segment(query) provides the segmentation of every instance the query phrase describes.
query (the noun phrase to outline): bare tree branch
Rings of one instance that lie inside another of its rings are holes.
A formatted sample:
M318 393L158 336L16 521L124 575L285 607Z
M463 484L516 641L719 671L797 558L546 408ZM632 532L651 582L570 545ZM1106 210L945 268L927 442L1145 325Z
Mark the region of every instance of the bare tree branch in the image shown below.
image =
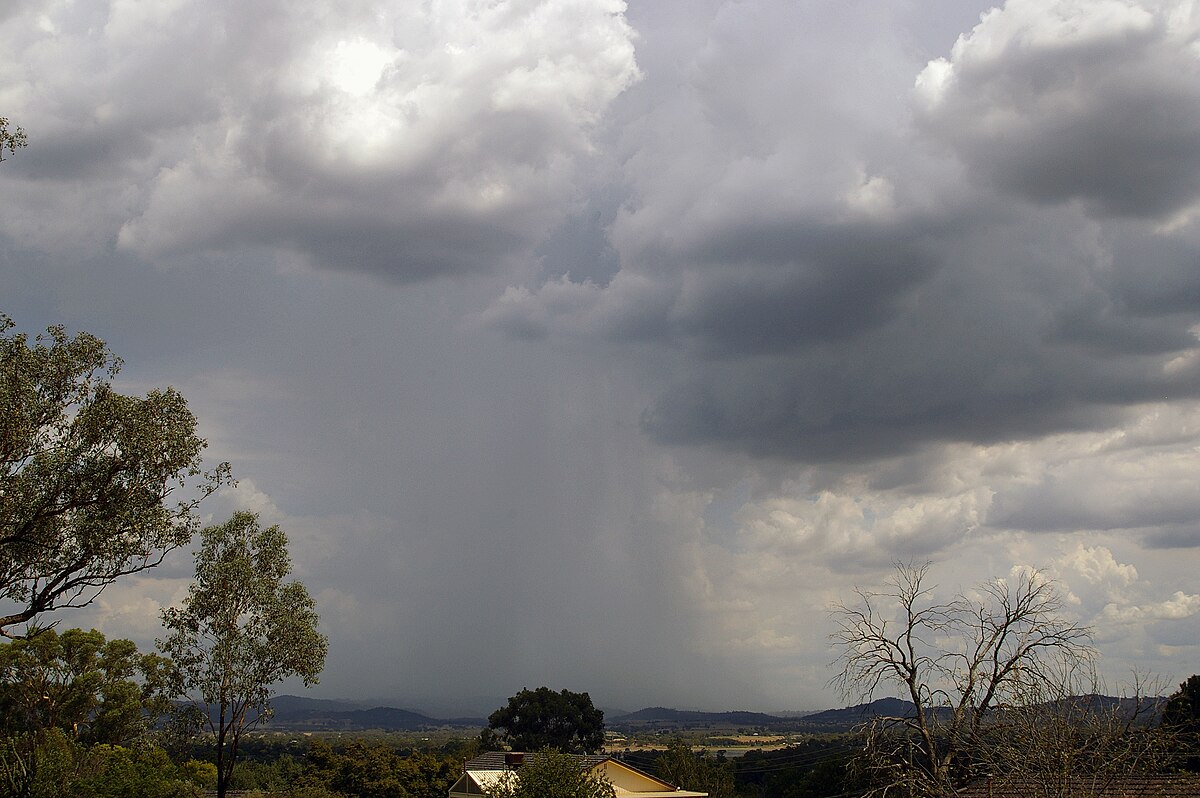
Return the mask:
M846 698L864 702L883 689L898 691L913 704L911 716L879 718L867 725L864 766L872 771L883 792L917 795L942 795L973 774L996 710L1060 687L1061 662L1084 667L1095 657L1088 629L1062 617L1062 602L1052 582L1038 571L1020 572L1011 580L995 579L944 604L934 600L934 588L928 584L929 565L897 564L887 590L876 593L857 589L856 605L836 605L831 611L838 628L830 637L839 647L839 671L832 682Z

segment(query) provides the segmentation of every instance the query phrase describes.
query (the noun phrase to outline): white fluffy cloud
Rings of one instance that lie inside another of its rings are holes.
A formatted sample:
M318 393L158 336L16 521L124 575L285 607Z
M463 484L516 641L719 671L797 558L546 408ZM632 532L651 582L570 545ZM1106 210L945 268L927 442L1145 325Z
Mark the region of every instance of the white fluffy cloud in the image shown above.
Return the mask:
M1163 620L1182 620L1200 614L1200 594L1187 594L1177 590L1172 596L1163 600L1140 605L1128 606L1108 605L1105 609L1104 616L1105 620L1112 620L1121 623L1144 623Z
M1103 673L1117 681L1129 667L1173 675L1198 648L1181 626L1193 622L1200 608L1200 597L1183 588L1200 536L1180 534L1161 506L1187 507L1195 493L1191 478L1200 466L1200 437L1194 423L1199 407L1146 406L1123 426L1104 431L1062 434L1029 442L931 447L920 454L831 469L806 469L806 475L775 482L762 471L749 499L731 514L737 533L730 535L714 507L734 497L708 494L703 514L711 523L695 526L697 574L712 617L708 645L729 653L764 644L799 661L811 658L828 623L825 610L856 585L869 589L882 582L896 561L936 563L932 576L943 594L965 589L1018 568L1038 568L1059 584L1066 614L1093 628L1103 659ZM1087 505L1106 496L1115 498L1095 509ZM1110 531L1117 518L1129 527ZM1169 540L1174 550L1154 549ZM1140 494L1153 485L1154 499ZM1014 524L1018 516L1037 523ZM1065 500L1077 495L1079 507Z
M856 492L850 484L838 491L822 491L811 499L777 497L745 507L740 517L740 534L749 546L770 556L801 558L819 555L833 567L852 570L885 567L895 559L916 560L934 556L977 530L990 498L984 486L973 487L958 494L914 497L871 491Z
M283 3L206 3L182 1L169 4L96 3L83 15L75 4L30 3L4 21L0 36L8 61L0 87L6 110L29 130L35 143L20 167L26 206L48 196L43 181L77 181L87 174L108 175L107 196L98 191L87 214L93 236L151 258L201 250L281 249L318 266L375 273L402 281L453 273L490 270L527 251L573 198L578 160L589 156L591 132L613 99L638 79L630 30L620 0L561 2L455 2L381 9L363 1L330 9ZM23 225L9 227L9 234L36 244L36 234Z

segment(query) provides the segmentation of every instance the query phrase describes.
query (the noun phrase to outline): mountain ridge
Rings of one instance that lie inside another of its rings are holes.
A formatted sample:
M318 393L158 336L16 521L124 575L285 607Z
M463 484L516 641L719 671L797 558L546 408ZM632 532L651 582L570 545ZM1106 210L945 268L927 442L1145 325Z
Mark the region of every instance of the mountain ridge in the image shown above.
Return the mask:
M699 728L720 729L752 729L779 733L796 732L830 733L848 731L875 717L909 717L915 712L915 707L910 701L888 697L855 705L798 715L780 715L738 710L722 712L708 712L655 706L604 718L608 730L628 732L682 730ZM357 702L283 695L273 698L273 715L267 724L269 728L305 731L419 731L439 729L481 729L487 726L487 718L473 716L437 718L412 710L386 706L370 706ZM1089 703L1102 711L1137 712L1128 699L1100 696L1081 696L1071 700ZM936 708L933 715L943 716L949 710Z
M485 717L436 718L418 711L388 706L369 706L359 702L333 699L313 699L291 695L281 695L272 699L273 714L267 725L275 729L352 731L356 730L417 731L444 728L483 728L488 724ZM786 716L741 710L710 712L654 706L606 717L606 727L613 730L626 730L707 727L748 727L775 730L802 730L814 725L827 730L837 727L855 725L871 715L895 713L897 699L880 699L869 704L797 716Z

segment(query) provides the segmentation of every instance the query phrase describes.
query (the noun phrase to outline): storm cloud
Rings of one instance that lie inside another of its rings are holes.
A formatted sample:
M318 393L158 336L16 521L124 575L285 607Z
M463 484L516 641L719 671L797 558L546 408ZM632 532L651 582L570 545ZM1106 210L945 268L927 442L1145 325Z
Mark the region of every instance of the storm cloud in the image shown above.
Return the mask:
M943 592L1036 566L1059 580L1073 615L1096 629L1109 674L1149 668L1177 678L1200 669L1195 561L1200 543L1200 267L1200 9L1183 0L831 3L772 0L624 3L613 0L318 4L24 0L0 12L0 111L27 129L31 145L0 165L0 307L28 332L59 322L103 336L126 361L122 389L178 386L201 420L214 460L230 459L241 484L208 504L214 520L245 506L291 532L298 571L315 595L333 648L322 694L399 702L437 712L487 712L522 686L588 690L604 706L664 705L775 710L831 706L824 608L882 580L896 560L931 561ZM71 622L152 642L158 609L186 592L185 556L153 575L116 586Z
M1162 397L1195 397L1197 389L1195 318L1180 295L1194 279L1195 225L1169 222L1196 202L1194 164L1200 153L1195 14L1169 6L1046 4L1013 3L990 11L955 43L949 55L912 68L908 86L845 88L864 68L864 54L908 56L894 27L863 25L864 48L830 51L824 28L799 29L800 50L766 46L752 56L731 45L756 13L761 27L796 35L795 18L810 12L758 6L714 17L703 48L678 72L789 90L790 98L751 102L703 83L680 92L656 86L654 74L637 91L671 94L629 124L698 132L667 147L653 138L634 147L631 198L611 225L622 268L605 286L559 280L505 294L488 312L502 326L644 339L682 353L676 379L643 418L647 431L665 443L700 443L802 461L871 457L938 441L988 442L1115 423L1125 408ZM848 94L862 100L881 95L869 119L843 101ZM1158 295L1155 287L1163 278L1176 283Z

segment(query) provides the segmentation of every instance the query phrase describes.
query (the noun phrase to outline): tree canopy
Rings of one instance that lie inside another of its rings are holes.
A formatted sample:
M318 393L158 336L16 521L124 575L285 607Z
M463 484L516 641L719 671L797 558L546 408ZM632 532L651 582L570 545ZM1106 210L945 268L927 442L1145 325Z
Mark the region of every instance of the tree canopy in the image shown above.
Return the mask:
M595 708L588 693L577 693L564 689L557 693L544 686L534 690L525 689L509 698L507 706L498 709L489 716L489 730L498 734L500 740L516 750L532 751L550 748L571 753L594 753L602 748L604 741L604 712Z
M1192 675L1180 685L1178 690L1170 696L1163 710L1162 723L1168 726L1185 728L1193 734L1200 733L1200 675Z
M711 798L732 798L736 795L732 765L726 760L714 756L707 751L695 752L684 741L676 740L655 760L655 770L661 778L681 789L704 792Z
M107 640L101 632L71 629L61 634L50 628L29 638L0 645L0 732L13 733L39 732L56 728L88 743L125 744L144 733L156 718L167 712L170 703L164 691L167 662L157 654L141 654L132 641L120 639Z
M83 331L70 338L60 325L33 339L13 331L13 320L0 313L0 636L15 637L14 627L53 610L87 605L115 579L156 566L166 553L189 542L199 526L195 511L199 501L229 481L227 463L203 473L201 454L207 443L195 433L197 422L182 396L172 389L155 390L140 398L117 393L110 383L122 364L100 339Z
M358 738L336 749L323 739L315 738L310 741L305 758L305 772L296 783L301 789L300 795L320 794L319 789L332 790L338 795L366 798L389 798L396 795L405 798L444 798L461 773L461 760L451 756L425 751L413 751L404 755L385 742L368 743Z
M175 690L189 698L216 738L217 794L223 798L231 778L242 732L269 716L270 686L286 678L298 675L307 687L317 682L327 654L327 639L317 631L318 617L306 588L298 581L286 581L292 570L286 534L277 526L261 529L256 514L238 511L226 524L210 526L201 531L201 545L195 556L195 579L181 607L163 609L162 622L169 635L158 647L174 661Z
M1181 764L1189 771L1200 771L1200 675L1192 675L1180 685L1178 691L1171 695L1162 711L1161 725L1172 737L1176 745L1183 754Z

